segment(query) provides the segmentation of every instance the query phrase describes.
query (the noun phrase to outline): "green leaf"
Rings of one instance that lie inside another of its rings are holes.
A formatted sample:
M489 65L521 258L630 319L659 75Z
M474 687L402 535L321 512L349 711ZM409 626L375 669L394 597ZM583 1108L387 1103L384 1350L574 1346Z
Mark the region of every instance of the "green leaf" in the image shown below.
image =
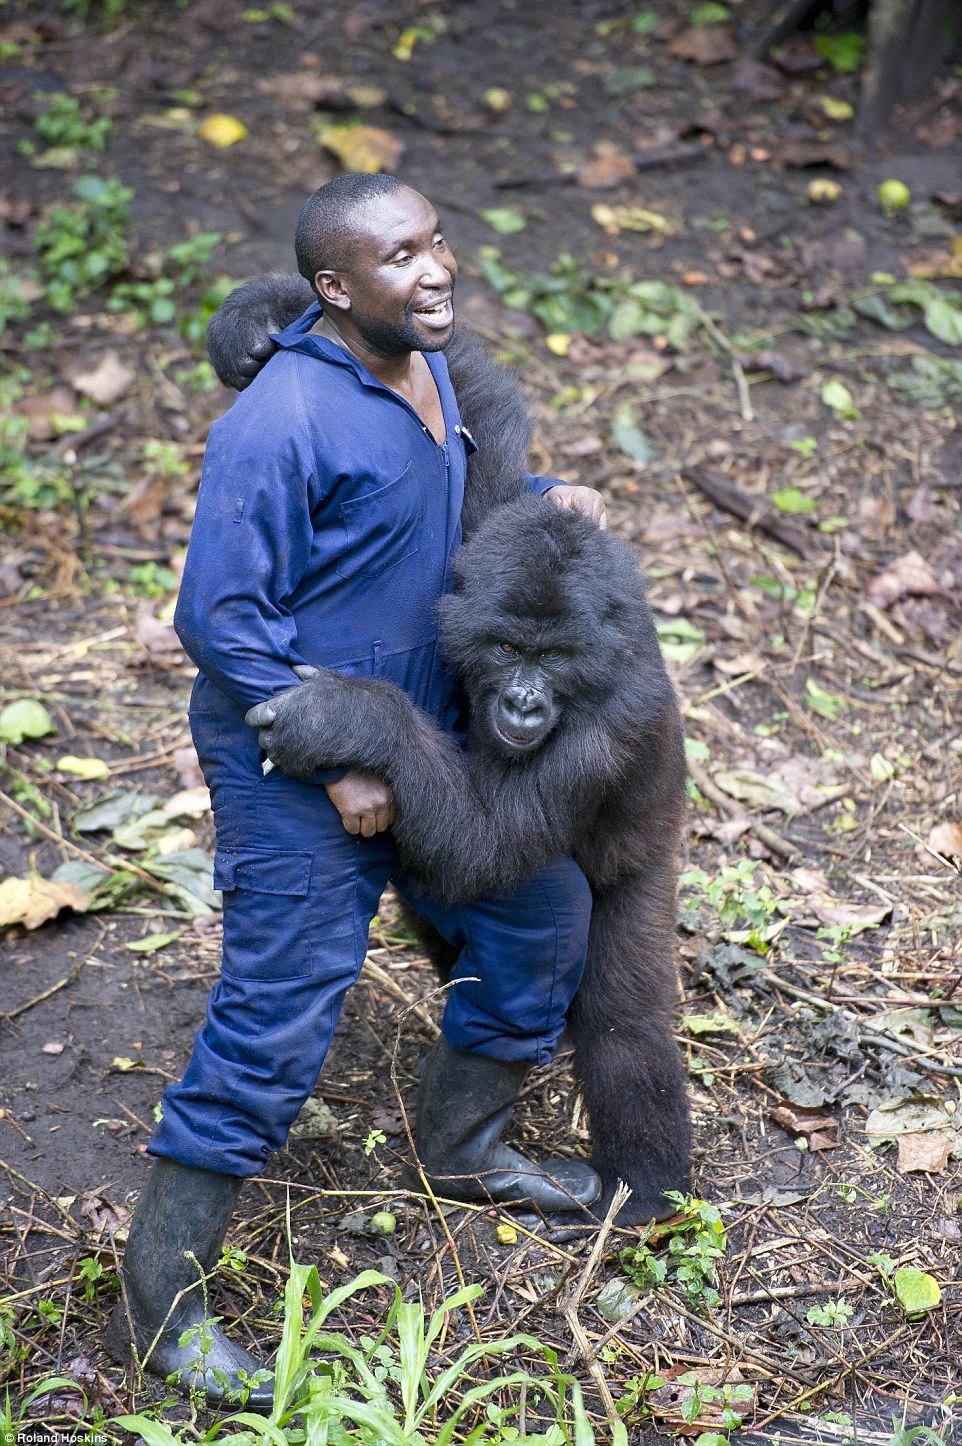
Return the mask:
M855 32L846 32L839 35L816 35L812 43L815 52L828 61L835 70L844 73L853 73L860 69L864 55L866 44L865 37Z
M650 9L645 9L636 14L631 23L632 30L639 34L649 34L657 28L660 22L658 14Z
M826 692L810 676L806 681L805 691L806 701L813 711L830 720L834 720L840 711L848 706L844 698Z
M706 1034L715 1033L738 1033L738 1024L732 1016L723 1010L719 1010L703 1015L683 1015L681 1020L682 1028L688 1033L696 1037Z
M165 947L175 940L178 936L172 933L155 933L126 943L126 949L131 952L140 953L153 953Z
M79 757L71 755L65 755L57 760L56 766L59 771L71 774L79 778L88 780L101 779L109 777L109 766L104 760L92 757Z
M771 500L778 509L788 514L804 514L813 512L816 508L816 501L804 493L796 485L771 493Z
M948 298L940 294L927 301L924 310L924 322L927 330L940 341L950 346L962 346L962 309L952 304Z
M527 224L525 217L517 210L510 208L492 208L480 212L483 219L497 232L505 235L517 233L525 229Z
M690 15L691 24L698 27L702 27L724 22L729 19L729 12L726 6L713 0L706 0L706 3L702 3L696 6Z
M907 1315L914 1316L935 1308L941 1303L941 1293L938 1283L932 1275L921 1271L914 1267L902 1267L895 1272L893 1282L896 1295Z
M650 463L657 457L658 452L637 424L633 406L630 402L624 402L615 414L612 430L612 439L622 452L635 461L644 464Z
M820 392L821 401L833 410L841 419L856 420L859 416L849 389L839 380L830 380L823 385Z
M26 739L37 739L57 732L57 726L46 708L40 702L30 699L22 699L6 705L0 712L0 742L18 745Z
M613 68L605 74L602 82L605 92L610 95L618 95L627 94L637 90L654 86L657 80L655 73L647 64Z

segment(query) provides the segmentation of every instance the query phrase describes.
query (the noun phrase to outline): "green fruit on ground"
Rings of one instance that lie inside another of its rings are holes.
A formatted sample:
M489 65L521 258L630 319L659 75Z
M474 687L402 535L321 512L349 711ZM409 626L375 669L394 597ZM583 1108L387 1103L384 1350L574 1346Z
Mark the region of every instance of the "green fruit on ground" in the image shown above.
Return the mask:
M893 179L889 179L880 184L877 192L879 201L886 214L891 214L907 206L911 198L910 190L903 182Z

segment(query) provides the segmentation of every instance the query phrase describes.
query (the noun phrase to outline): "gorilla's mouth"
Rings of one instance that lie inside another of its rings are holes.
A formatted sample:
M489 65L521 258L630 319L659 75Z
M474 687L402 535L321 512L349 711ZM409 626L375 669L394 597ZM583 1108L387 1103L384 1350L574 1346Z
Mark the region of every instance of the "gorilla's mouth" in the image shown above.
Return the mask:
M549 706L542 707L530 713L527 718L505 705L503 699L494 698L490 716L492 729L499 743L512 753L530 752L540 747L552 730L555 720L554 712Z

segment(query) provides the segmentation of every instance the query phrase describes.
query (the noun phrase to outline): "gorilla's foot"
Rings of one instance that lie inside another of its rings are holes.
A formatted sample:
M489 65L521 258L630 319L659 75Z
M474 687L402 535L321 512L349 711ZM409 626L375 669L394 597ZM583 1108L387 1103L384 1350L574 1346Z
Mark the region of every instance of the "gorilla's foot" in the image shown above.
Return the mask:
M227 1226L241 1183L237 1178L187 1166L165 1158L156 1160L134 1215L123 1263L124 1298L111 1315L105 1338L106 1349L120 1363L129 1364L132 1344L147 1371L166 1377L175 1375L184 1390L204 1392L210 1402L226 1402L268 1412L273 1402L273 1378L249 1382L262 1367L256 1359L225 1336L206 1308L206 1276L216 1267Z
M427 1056L420 1084L416 1138L418 1157L432 1189L448 1197L472 1202L531 1203L546 1213L577 1211L591 1205L601 1193L601 1179L586 1161L554 1158L539 1165L502 1143L501 1137L530 1066L523 1062L508 1062L453 1050L441 1037Z

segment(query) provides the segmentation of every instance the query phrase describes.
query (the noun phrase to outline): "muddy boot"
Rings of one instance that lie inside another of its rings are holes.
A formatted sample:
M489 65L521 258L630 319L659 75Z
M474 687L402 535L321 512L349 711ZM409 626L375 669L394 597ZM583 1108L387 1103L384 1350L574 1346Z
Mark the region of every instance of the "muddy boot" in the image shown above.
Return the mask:
M446 1198L501 1203L530 1202L546 1213L573 1211L590 1205L601 1193L601 1180L586 1161L554 1158L539 1166L500 1141L530 1066L524 1062L506 1062L477 1054L454 1051L441 1037L429 1053L421 1079L418 1101L416 1143L419 1159L432 1188Z
M242 1181L235 1177L186 1166L167 1158L156 1159L134 1215L123 1262L126 1305L122 1298L109 1320L105 1341L108 1351L119 1363L129 1364L132 1338L145 1369L164 1377L176 1374L182 1388L206 1392L209 1402L223 1401L240 1408L244 1380L239 1371L250 1377L259 1367L258 1361L224 1335L217 1325L205 1319L205 1297L200 1275L210 1273L217 1264L226 1230ZM270 1411L273 1399L273 1378L250 1387L245 1409ZM187 1344L179 1345L182 1334L194 1328ZM187 1292L174 1303L179 1291Z

